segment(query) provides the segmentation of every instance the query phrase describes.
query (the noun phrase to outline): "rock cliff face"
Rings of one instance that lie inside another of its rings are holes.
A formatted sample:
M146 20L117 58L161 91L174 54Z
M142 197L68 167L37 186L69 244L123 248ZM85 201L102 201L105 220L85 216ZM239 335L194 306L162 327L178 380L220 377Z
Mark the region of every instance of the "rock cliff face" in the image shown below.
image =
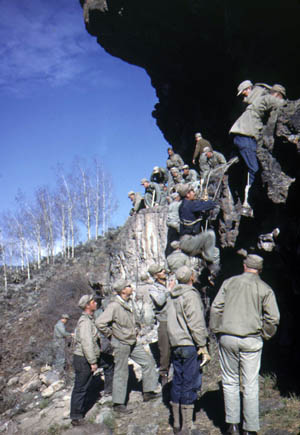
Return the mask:
M181 154L187 163L191 163L194 146L193 134L198 130L229 158L232 146L228 133L229 128L243 110L236 98L236 85L244 79L250 79L254 82L281 83L287 88L288 99L300 97L300 83L298 77L300 59L298 54L299 38L298 24L300 9L300 1L292 0L287 3L277 0L272 2L227 0L163 0L81 0L87 30L109 54L144 68L150 77L158 98L153 115L166 140ZM298 201L300 192L299 179L299 153L296 145L287 141L288 135L300 133L300 100L288 101L276 116L271 116L264 130L263 142L259 144L257 153L260 164L260 171L250 194L255 213L255 219L240 217L239 211L246 179L246 171L241 162L230 169L229 178L230 189L221 201L221 213L216 224L219 234L219 244L225 248L222 253L223 278L239 271L233 249L244 248L253 252L258 251L257 244L260 235L269 233L277 226L280 230L273 252L263 252L269 266L265 273L276 290L283 313L282 319L283 341L288 342L294 350L298 344L297 337L287 339L291 325L296 326L296 313L299 307L300 266L300 219ZM119 271L125 271L127 266L120 254L115 253L112 258L119 266ZM138 243L137 251L142 257L145 252L139 237L130 244ZM152 243L151 258L162 254ZM141 215L136 223L142 233L143 220L147 217ZM134 265L135 259L129 260Z

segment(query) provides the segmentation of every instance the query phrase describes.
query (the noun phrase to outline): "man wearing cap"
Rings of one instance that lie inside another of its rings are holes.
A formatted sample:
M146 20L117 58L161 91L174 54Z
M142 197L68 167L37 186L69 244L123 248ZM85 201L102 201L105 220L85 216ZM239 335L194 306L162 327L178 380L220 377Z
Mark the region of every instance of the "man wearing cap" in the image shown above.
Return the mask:
M197 157L199 156L199 166L200 164L200 159L202 154L204 150L204 148L208 148L212 150L212 147L209 141L208 141L202 137L201 133L197 132L196 134L195 132L195 142L196 140L195 150L193 156L192 162L195 166Z
M169 156L166 163L169 171L174 167L178 168L179 170L184 164L184 162L180 155L175 153L174 152L173 148L169 147L167 151Z
M166 169L161 167L155 166L151 174L150 179L151 182L155 182L162 185L167 184L168 180L168 173Z
M186 164L182 167L183 171L182 173L183 183L191 183L194 189L197 189L199 186L199 179L200 179L199 175L196 170L192 169L189 168L189 165L186 165Z
M189 433L192 428L193 420L194 403L197 398L197 391L201 389L202 378L201 367L211 360L206 345L208 336L205 323L203 305L198 292L193 286L195 279L195 275L191 268L183 266L177 270L176 275L178 283L171 291L168 313L167 326L169 336L172 349L172 359L174 370L171 392L171 402L173 414L174 425L174 433ZM180 432L180 409L182 416L182 432ZM201 363L199 360L199 355L201 358Z
M166 260L167 262L168 269L169 269L171 273L176 273L176 272L179 268L183 266L187 266L190 267L190 260L189 256L182 252L180 248L180 242L176 240L176 241L171 242L171 247L173 248L173 252L167 256Z
M141 185L145 186L144 203L146 208L149 208L160 205L161 195L161 190L159 184L158 184L154 182L150 182L145 178L144 177L141 181Z
M70 416L72 425L77 426L82 424L87 410L86 407L86 400L89 387L93 378L93 374L98 368L98 359L100 355L99 338L99 334L96 328L93 315L97 308L97 304L94 299L94 295L85 295L80 298L78 305L82 310L82 314L78 321L75 332L75 348L74 352L73 363L75 374L75 380L71 398L71 403Z
M144 402L157 398L159 395L154 392L158 384L158 378L153 357L146 351L141 344L137 344L137 336L138 332L135 314L133 306L131 302L131 296L133 291L130 283L124 279L120 279L115 282L113 288L117 294L114 300L109 304L105 310L96 320L96 325L102 334L111 339L111 344L113 348L115 365L113 380L113 387L112 398L114 405L114 410L119 413L127 414L133 412L125 406L128 378L129 373L128 368L128 358L130 358L142 367L143 396Z
M216 207L216 203L210 200L206 201L202 200L197 200L195 192L189 184L185 184L178 187L177 189L182 199L179 209L180 225L180 247L183 252L189 255L194 256L200 255L206 262L210 273L209 281L212 285L220 267L220 261L219 250L216 246L216 237L213 230L206 230L201 232L201 223L204 213Z
M183 183L183 179L181 173L179 169L175 167L172 167L170 171L170 177L168 185L170 193L171 191L172 193L175 189L175 186L179 184Z
M54 367L58 372L63 372L65 363L65 339L74 335L66 331L65 326L70 318L68 314L62 314L60 320L55 324L53 338L53 348L55 356Z
M254 86L250 80L244 80L238 87L238 95L244 96L243 102L247 104L247 108L232 126L229 133L234 135L233 142L237 150L243 159L248 169L247 184L245 190L245 197L243 205L242 214L249 216L253 216L252 210L248 202L248 193L255 179L255 175L259 168L256 154L257 144L262 142L263 122L266 116L283 105L286 94L285 88L280 85L275 85L271 87L263 84Z
M148 271L155 281L149 290L150 296L153 302L153 306L156 319L159 323L158 330L158 344L160 355L160 364L159 371L162 387L168 382L168 374L170 363L170 345L167 330L167 312L169 296L169 290L167 287L167 275L164 266L154 263L149 266Z
M128 192L128 197L131 201L133 206L130 211L129 215L132 216L138 213L141 209L145 208L144 201L144 200L141 194L137 192L131 191Z
M226 160L223 154L221 153L208 148L209 147L205 147L199 161L201 182L202 180L204 183L211 172L221 166L226 164Z
M147 326L153 326L155 321L155 317L153 309L152 302L150 295L150 290L153 284L153 280L152 280L147 272L145 272L140 275L139 279L139 283L136 289L135 301L140 311L141 323Z
M259 429L259 372L263 342L263 338L268 340L275 334L279 323L279 312L275 296L272 290L265 282L261 280L259 275L263 267L263 258L257 255L248 255L244 261L244 273L225 280L211 306L210 319L210 326L213 332L219 335L219 353L225 404L226 421L229 425L227 434L239 434L240 412L240 371L242 375L243 401L243 435L255 434Z
M180 222L179 217L179 207L181 203L181 198L178 192L173 192L170 196L172 201L169 205L168 207L167 222L166 222L168 227L172 229L175 229L176 233L179 233Z

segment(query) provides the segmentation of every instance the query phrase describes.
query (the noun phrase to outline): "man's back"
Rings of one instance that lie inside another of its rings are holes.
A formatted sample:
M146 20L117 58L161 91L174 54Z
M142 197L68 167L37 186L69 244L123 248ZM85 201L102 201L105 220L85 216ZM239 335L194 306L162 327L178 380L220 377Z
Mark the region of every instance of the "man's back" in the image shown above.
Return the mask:
M272 290L265 282L261 280L258 274L247 272L230 278L223 283L221 288L212 304L211 313L210 326L213 332L239 336L243 337L250 336L258 336L263 335L263 329L267 321L270 331L270 336L274 335L276 331L276 326L279 321L279 313L276 301L275 296Z

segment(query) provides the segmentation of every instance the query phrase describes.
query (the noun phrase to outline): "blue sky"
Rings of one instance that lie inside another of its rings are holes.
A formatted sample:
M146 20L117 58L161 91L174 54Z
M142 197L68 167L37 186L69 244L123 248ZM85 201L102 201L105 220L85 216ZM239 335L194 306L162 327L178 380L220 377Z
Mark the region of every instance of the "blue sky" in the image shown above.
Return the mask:
M143 69L128 64L107 54L87 32L83 23L82 10L78 0L62 0L55 2L48 0L0 0L2 23L0 30L0 80L1 116L0 211L15 207L14 199L20 187L29 198L39 186L54 185L54 169L59 161L68 171L75 156L90 159L97 154L113 177L116 196L119 202L119 209L112 221L113 226L125 223L130 207L127 192L132 189L142 192L140 178L149 176L154 165L165 165L167 144L150 114L157 100L149 78Z

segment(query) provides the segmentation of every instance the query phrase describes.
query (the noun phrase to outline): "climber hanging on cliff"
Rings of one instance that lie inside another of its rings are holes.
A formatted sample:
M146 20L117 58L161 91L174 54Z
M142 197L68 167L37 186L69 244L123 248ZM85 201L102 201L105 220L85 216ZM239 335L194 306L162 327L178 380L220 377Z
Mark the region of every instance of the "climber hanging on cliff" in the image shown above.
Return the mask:
M132 216L138 213L141 209L145 208L144 200L141 194L137 192L131 191L128 194L128 198L131 200L132 204L133 207L131 209L129 214Z
M256 154L257 144L262 141L263 119L266 114L270 114L271 111L280 107L284 104L284 100L286 92L284 87L277 84L272 87L261 84L253 85L250 80L244 80L238 87L238 95L244 96L243 102L247 104L247 108L230 129L230 133L234 134L233 142L239 153L245 162L248 168L247 184L245 190L245 196L241 214L246 216L253 217L253 211L248 202L248 193L255 179L255 175L259 168Z
M220 262L219 249L215 246L216 242L216 237L214 231L210 229L201 232L201 222L205 212L214 209L217 205L216 203L210 200L206 201L195 199L196 195L193 189L190 185L187 184L178 186L177 190L183 200L179 208L180 226L180 247L182 251L191 256L196 256L200 255L205 261L210 272L209 281L213 286L214 280L220 269Z
M145 178L144 177L141 181L141 185L145 186L144 203L147 209L148 208L149 208L160 205L161 195L161 190L159 184L158 184L154 182L150 182Z

